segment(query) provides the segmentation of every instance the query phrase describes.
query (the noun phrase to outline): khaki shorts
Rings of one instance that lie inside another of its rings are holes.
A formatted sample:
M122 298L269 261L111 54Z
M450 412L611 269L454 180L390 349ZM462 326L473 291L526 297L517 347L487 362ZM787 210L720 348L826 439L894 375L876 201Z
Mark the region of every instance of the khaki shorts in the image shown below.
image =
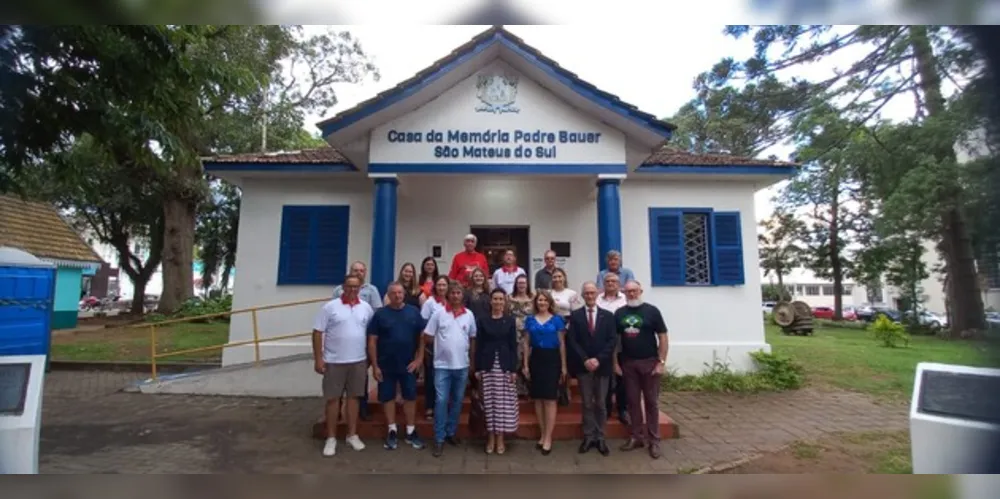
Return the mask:
M327 363L322 383L323 394L326 399L335 399L345 397L360 397L365 396L365 389L367 374L367 361L360 361L355 363L341 364L333 364Z

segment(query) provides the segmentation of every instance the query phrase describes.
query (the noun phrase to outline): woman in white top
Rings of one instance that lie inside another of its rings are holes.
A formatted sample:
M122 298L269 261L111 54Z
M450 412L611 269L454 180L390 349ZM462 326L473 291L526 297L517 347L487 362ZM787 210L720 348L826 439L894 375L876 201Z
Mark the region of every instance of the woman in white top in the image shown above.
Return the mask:
M568 287L568 280L565 272L562 268L557 268L551 273L552 285L550 293L555 303L555 312L565 319L569 316L571 311L583 307L583 302L577 292Z
M492 276L493 287L503 289L507 295L512 295L514 288L514 284L519 275L526 275L525 270L517 265L516 253L509 248L504 254L504 265L497 269Z

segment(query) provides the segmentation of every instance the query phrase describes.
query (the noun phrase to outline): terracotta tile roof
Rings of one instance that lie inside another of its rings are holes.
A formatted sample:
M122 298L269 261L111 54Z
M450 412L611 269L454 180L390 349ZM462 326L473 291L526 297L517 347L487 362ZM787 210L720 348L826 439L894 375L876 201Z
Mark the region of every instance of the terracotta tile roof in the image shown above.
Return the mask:
M347 158L334 148L329 146L295 151L285 151L262 153L252 153L229 155L224 155L207 158L203 158L203 162L216 163L263 163L323 164L327 163L338 164L351 164Z
M580 78L574 73L562 68L559 64L508 31L500 25L496 25L473 38L412 77L383 92L317 124L321 128L327 125L331 125L362 112L368 107L382 100L407 91L427 78L473 50L479 45L496 36L502 37L556 72L572 81L577 85L609 102L610 106L620 108L654 128L668 132L673 131L676 126L640 110L635 106L623 101L617 96L602 90Z
M670 147L666 147L654 153L641 164L645 166L749 166L772 167L798 167L798 164L789 162L766 159L762 159L714 153L704 154L697 154Z
M12 196L0 196L0 246L11 246L32 254L36 257L87 262L102 262L101 258L59 214L52 205L36 202L27 202Z

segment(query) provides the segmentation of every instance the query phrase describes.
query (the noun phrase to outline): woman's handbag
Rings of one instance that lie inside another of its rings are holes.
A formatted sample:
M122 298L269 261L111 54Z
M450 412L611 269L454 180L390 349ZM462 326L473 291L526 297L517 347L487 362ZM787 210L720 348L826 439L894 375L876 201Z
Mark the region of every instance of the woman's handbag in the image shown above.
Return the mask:
M561 383L559 387L558 398L557 402L559 406L565 407L570 405L570 400L568 386L568 379L567 382Z

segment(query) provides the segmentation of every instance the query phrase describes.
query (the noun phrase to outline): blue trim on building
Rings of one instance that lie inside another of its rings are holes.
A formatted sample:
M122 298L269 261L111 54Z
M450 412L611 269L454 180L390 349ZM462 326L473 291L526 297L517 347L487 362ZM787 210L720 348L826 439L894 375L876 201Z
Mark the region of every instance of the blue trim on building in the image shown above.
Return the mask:
M627 174L627 166L623 164L516 164L492 163L370 163L368 173L439 173L520 174L533 174L537 175L552 174Z
M359 171L353 165L345 163L303 163L295 162L263 163L249 162L245 163L215 162L204 161L203 166L206 173L222 172L249 172L253 171L260 172L314 173L338 173Z
M498 32L463 52L452 56L450 61L426 76L405 86L397 86L367 104L345 112L326 122L317 125L325 137L391 106L422 90L469 60L498 43L509 49L550 76L597 105L610 110L662 137L666 140L672 135L672 127L650 115L630 106L614 102L612 95L602 91L578 78L570 72L541 60L537 56L522 48L520 44L507 38L503 32Z
M598 273L602 270L602 265L608 252L612 250L621 251L622 247L621 215L619 186L621 181L617 179L602 179L597 182L598 191L597 199L598 257Z
M781 175L790 176L795 174L799 169L794 166L784 166L762 165L757 166L739 165L695 166L673 165L644 165L636 169L636 173L684 174L733 175Z
M374 285L384 294L387 290L388 284L394 280L397 224L397 201L398 181L394 178L375 178L373 230L371 252L371 273L370 282Z

